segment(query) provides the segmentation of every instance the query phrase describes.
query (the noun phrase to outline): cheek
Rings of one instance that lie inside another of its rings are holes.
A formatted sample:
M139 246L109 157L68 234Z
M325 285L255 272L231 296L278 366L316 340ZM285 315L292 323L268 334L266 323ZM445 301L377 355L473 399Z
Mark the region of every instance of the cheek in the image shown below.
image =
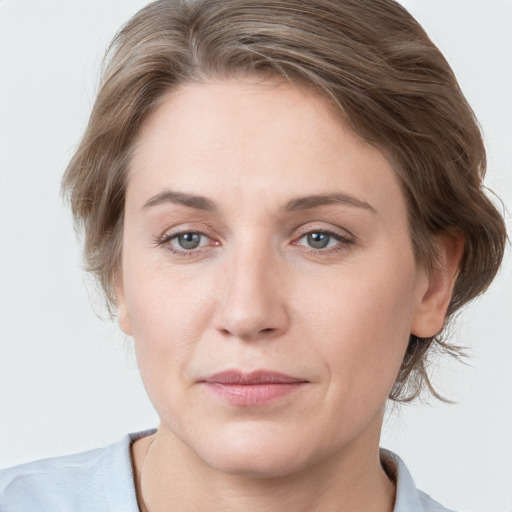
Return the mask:
M372 395L386 398L393 384L403 359L409 339L414 303L414 271L408 271L410 264L399 270L392 267L383 272L367 266L364 270L353 269L335 280L326 281L321 292L302 294L305 299L298 314L303 318L303 325L307 327L310 339L316 340L317 348L330 374L332 390L340 396L352 395L370 399Z
M183 375L190 360L194 358L197 342L210 322L212 302L207 281L192 282L185 277L170 274L168 270L160 269L156 271L143 271L131 274L127 292L127 307L131 322L137 360L141 375L150 396L154 401L161 387L177 383Z

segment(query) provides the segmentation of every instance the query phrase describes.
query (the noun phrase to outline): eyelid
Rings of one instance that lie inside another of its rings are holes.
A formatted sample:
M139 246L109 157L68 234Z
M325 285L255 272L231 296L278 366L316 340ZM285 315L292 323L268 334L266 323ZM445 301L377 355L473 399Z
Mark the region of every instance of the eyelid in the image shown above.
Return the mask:
M320 258L334 257L343 253L351 249L356 243L356 237L351 233L345 229L322 226L315 226L311 223L299 227L297 234L292 239L291 245L297 247L305 254ZM316 248L300 243L303 238L314 233L324 234L333 238L336 242L334 246L322 248Z
M298 237L293 240L292 245L299 245L298 242L304 238L311 234L322 234L332 238L343 244L352 244L355 242L351 238L341 235L331 231L323 230L312 230L302 234ZM327 249L317 249L310 247L311 250L316 251L324 251Z
M159 236L155 237L154 242L156 246L161 247L178 257L184 257L197 256L209 250L215 246L220 246L221 242L210 232L212 231L209 227L202 225L201 227L184 224L179 224L173 227L168 228ZM208 239L208 242L192 249L181 248L171 242L178 237L186 234L196 234Z
M159 240L169 239L182 234L193 233L200 234L213 239L219 237L214 235L215 231L209 226L204 223L187 222L177 223L177 224L173 226L168 226L159 236L155 237L158 241Z
M296 229L296 233L292 236L296 240L308 234L313 233L322 233L330 235L343 240L349 240L353 242L357 242L357 237L351 232L344 228L337 227L332 225L326 226L325 223L314 223L310 222L303 225Z

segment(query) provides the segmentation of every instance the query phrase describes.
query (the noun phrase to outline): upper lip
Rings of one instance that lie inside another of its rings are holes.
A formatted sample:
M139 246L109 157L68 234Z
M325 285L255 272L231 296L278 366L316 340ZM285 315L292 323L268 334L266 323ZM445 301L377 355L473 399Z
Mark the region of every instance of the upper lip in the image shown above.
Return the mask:
M249 372L249 373L238 370L228 370L213 374L204 379L204 382L210 383L239 385L280 384L308 382L304 379L290 376L282 373L265 370L258 370Z

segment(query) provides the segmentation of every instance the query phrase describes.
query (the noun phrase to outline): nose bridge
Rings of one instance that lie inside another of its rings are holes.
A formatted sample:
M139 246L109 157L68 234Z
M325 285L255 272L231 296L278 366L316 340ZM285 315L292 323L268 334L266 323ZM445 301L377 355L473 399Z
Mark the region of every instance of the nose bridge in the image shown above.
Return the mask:
M275 336L286 328L288 321L286 306L278 290L281 285L279 262L271 247L270 242L264 242L262 238L246 235L230 249L226 264L226 274L222 287L222 296L219 302L216 318L216 327L225 334L229 334L235 337L243 339L265 336Z

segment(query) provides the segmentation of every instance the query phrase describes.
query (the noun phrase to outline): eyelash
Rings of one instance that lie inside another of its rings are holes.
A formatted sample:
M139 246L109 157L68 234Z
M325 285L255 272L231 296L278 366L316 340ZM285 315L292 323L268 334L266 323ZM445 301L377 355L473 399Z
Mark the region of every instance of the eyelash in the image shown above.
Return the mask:
M295 238L290 245L303 247L308 253L312 253L319 256L326 256L335 254L346 250L355 243L355 239L350 236L345 236L326 229L310 229L301 233L299 237ZM212 240L206 233L199 231L187 230L166 234L156 240L156 245L163 247L172 254L181 257L187 257L196 256L202 252L211 248L211 246L200 246L196 248L188 249L180 249L172 245L171 242L181 236L188 235L196 235L208 238ZM306 247L299 244L301 240L310 235L316 234L325 235L338 242L334 247L328 248L320 248ZM220 246L221 242L214 241L214 246Z
M301 234L301 235L292 242L292 245L298 246L300 241L301 240L310 235L316 234L325 235L338 242L334 247L317 249L317 248L301 246L307 251L319 256L328 256L336 254L340 252L346 251L349 247L355 243L355 239L353 237L347 236L325 229L309 229Z
M201 237L205 237L211 239L206 233L199 231L189 230L181 231L165 235L156 241L156 245L163 247L168 251L177 256L182 257L186 257L195 256L205 248L201 245L197 248L189 249L180 249L172 245L171 241L181 236L188 235L197 235ZM220 245L220 242L214 242L215 247L216 246Z

